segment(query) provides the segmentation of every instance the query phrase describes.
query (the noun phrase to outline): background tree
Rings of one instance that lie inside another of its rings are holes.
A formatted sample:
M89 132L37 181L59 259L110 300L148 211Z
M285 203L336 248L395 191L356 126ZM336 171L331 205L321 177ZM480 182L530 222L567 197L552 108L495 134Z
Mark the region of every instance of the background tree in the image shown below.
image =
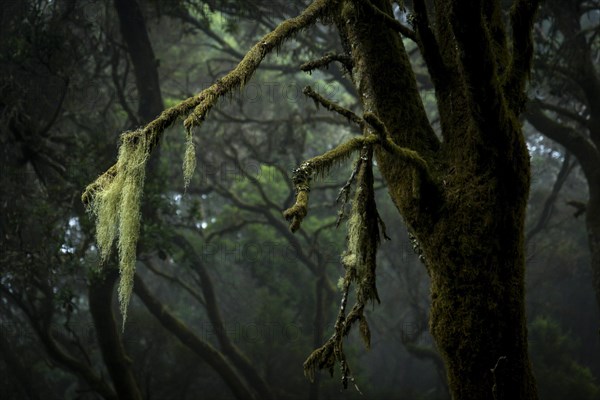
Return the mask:
M574 215L578 216L584 213L589 245L592 256L592 282L600 308L600 213L600 154L598 150L600 146L600 81L598 67L599 46L598 41L600 8L596 2L580 1L565 2L549 1L544 10L542 22L538 25L535 31L537 42L535 78L531 101L528 106L527 119L539 132L561 145L576 157L586 177L589 194L586 202L579 199L569 199L570 204L574 209Z
M310 180L313 173L322 173L339 159L362 148L357 167L357 187L349 223L348 249L343 261L346 270L341 309L332 338L308 358L304 368L311 377L315 368L332 369L339 361L344 385L352 378L341 344L353 322L360 322L360 331L368 347L370 334L363 312L366 302L379 300L375 286L375 256L379 238L379 220L373 193L372 152L376 153L378 164L395 204L422 245L432 282L431 330L447 366L451 395L462 398L480 398L491 395L501 398L537 398L527 352L524 301L524 261L523 226L529 183L528 154L517 119L523 109L533 47L530 33L538 2L514 2L511 13L512 37L506 35L500 4L458 3L436 6L437 32L431 31L424 3L416 3L416 34L394 21L389 2L362 3L313 1L300 15L282 23L251 48L235 68L202 92L167 110L141 130L123 136L119 161L87 189L82 198L97 214L98 243L105 258L116 237L121 267L120 298L125 317L135 268L135 247L139 225L139 196L143 189L145 162L163 133L179 117L184 117L188 140L184 164L184 179L189 180L195 161L192 128L199 126L219 98L247 83L266 55L293 34L325 17L336 23L365 114L365 121L340 110L364 129L364 136L302 164L295 172L296 204L284 213L295 232L306 215ZM409 61L397 29L418 42L436 91L443 141L436 138L422 104ZM357 283L357 301L347 316L345 308L350 284ZM336 106L312 97L334 110Z
M160 157L152 158L142 205L144 216L138 248L138 278L124 333L117 322L101 323L117 312L112 303L115 259L98 271L98 254L90 222L77 199L83 186L97 175L98 165L111 166L117 134L141 123L136 75L113 2L28 2L2 15L3 37L21 38L2 42L2 118L19 115L19 125L2 124L2 249L0 370L6 395L13 398L127 398L135 386L144 397L195 398L200 390L222 398L248 397L265 398L260 385L277 398L360 398L354 390L339 393L339 380L318 379L310 386L299 372L304 357L330 335L338 304L335 285L343 271L338 259L343 247L343 229L333 229L337 218L335 200L354 167L338 167L312 185L310 213L296 235L289 234L279 211L292 203L294 194L289 172L304 160L358 134L342 116L334 115L302 95L302 87L310 83L315 92L360 115L361 108L344 66L314 69L310 77L298 71L300 65L329 51L339 35L333 26L316 25L281 47L278 57L268 57L242 91L216 106L200 132L194 139L199 152L198 170L185 193L178 165L186 145L185 135L174 128L163 138ZM428 278L404 226L375 169L374 194L390 240L381 244L377 270L381 307L365 309L371 331L371 352L360 351L360 336L351 332L344 346L357 386L370 398L448 398L432 339L425 330L429 303ZM298 14L306 4L258 2L256 8L221 2L204 6L194 2L138 2L156 61L146 65L157 70L163 102L168 107L208 86L235 65L249 47L284 18ZM581 197L582 174L571 168L546 228L538 233L529 260L528 308L531 315L554 319L576 344L561 348L560 374L570 377L559 383L545 372L537 375L541 392L567 390L571 384L594 389L593 374L598 375L594 327L597 315L590 313L586 260L583 234L563 200ZM563 160L533 133L529 139L535 173L529 226L534 226ZM416 46L409 38L404 40L433 130L440 131L432 85ZM535 338L532 353L535 370L552 371L549 352L556 348L551 329ZM115 366L102 349L126 355L134 380L127 385L111 378ZM39 99L61 95L54 84L66 75L69 85L58 112L55 99L41 108ZM25 128L57 114L47 131ZM56 50L69 44L74 51L63 56ZM256 374L245 368L239 353L249 361ZM396 17L405 23L407 14L396 8ZM39 163L50 155L54 165ZM335 44L334 54L342 54L341 44Z

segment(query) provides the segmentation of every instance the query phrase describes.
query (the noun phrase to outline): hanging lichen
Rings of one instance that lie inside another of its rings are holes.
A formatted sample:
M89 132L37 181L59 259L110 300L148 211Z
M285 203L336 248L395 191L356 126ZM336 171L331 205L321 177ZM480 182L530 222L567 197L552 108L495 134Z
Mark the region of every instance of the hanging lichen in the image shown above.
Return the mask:
M126 318L126 310L132 291L136 257L136 247L140 226L140 204L143 188L146 163L149 155L159 142L165 130L172 125L180 118L184 118L184 126L187 131L186 148L183 163L183 171L185 188L189 185L196 165L195 148L191 130L195 127L199 127L219 99L245 86L266 56L295 34L313 24L320 18L326 18L336 1L326 0L315 0L299 15L284 21L252 47L235 68L208 88L170 108L165 110L155 119L139 130L123 134L117 164L112 166L96 180L87 186L82 196L82 201L94 215L96 220L96 236L102 261L106 261L110 255L112 244L117 241L121 279L119 286L119 298L124 325Z
M187 131L186 142L186 146L183 163L183 167L184 187L186 190L189 185L194 172L196 167L196 158L195 145L193 141L192 129L190 127Z
M343 349L343 339L349 332L353 324L358 322L360 335L366 347L370 349L370 330L364 314L364 308L369 301L379 300L375 280L376 254L380 239L379 226L380 220L376 207L373 184L372 159L372 146L364 146L352 177L344 188L347 192L357 170L356 177L357 185L348 222L347 249L342 256L342 263L345 271L344 276L339 282L342 292L341 305L335 325L334 333L324 345L313 352L304 363L304 373L313 382L316 369L327 369L332 375L336 361L340 365L343 387L347 389L348 381L352 381L357 389ZM345 313L351 284L355 284L356 296L356 302L348 314Z
M112 180L106 179L102 182L94 182L97 186L92 194L90 208L96 219L96 237L102 261L106 261L110 255L113 243L116 239L119 259L120 280L118 290L119 301L124 325L127 317L127 307L132 293L136 259L136 249L140 227L140 208L145 176L145 169L149 153L149 148L142 131L125 132L121 138L121 142L116 169L116 174Z

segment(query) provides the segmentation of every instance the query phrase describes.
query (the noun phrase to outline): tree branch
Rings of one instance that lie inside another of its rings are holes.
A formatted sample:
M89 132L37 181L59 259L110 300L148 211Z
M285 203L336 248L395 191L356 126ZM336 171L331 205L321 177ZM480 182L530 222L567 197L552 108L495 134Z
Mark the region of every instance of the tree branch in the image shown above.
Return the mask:
M349 121L354 123L362 129L365 127L365 121L349 109L344 108L325 98L313 90L310 86L306 86L303 90L303 94L313 99L316 105L320 104L329 111L335 112L343 116Z
M316 69L327 67L334 61L338 61L345 69L348 72L352 71L352 58L344 54L330 53L318 59L311 61L305 63L300 66L300 69L305 72L311 72Z
M415 42L417 41L417 39L414 31L404 25L399 21L384 12L368 0L365 0L363 3L367 5L369 10L381 21L382 21L386 24L392 29L396 31Z
M537 130L549 138L563 145L567 150L577 157L587 178L590 179L598 172L600 164L600 152L589 139L574 129L570 127L562 125L551 119L544 114L538 102L532 100L528 105L525 115L528 121Z
M138 275L136 275L134 290L149 311L154 315L164 328L169 331L207 363L222 377L237 399L252 400L253 396L238 375L232 368L222 354L216 349L193 332L180 320L169 312L168 309L153 296Z
M240 88L248 82L266 55L279 46L291 36L315 22L320 16L324 15L331 0L314 0L299 16L286 20L276 27L273 31L266 35L253 46L234 69L210 87L202 91L197 97L202 97L202 99L191 114L184 120L184 125L188 130L201 124L209 111L216 103L218 99L236 89Z
M508 97L511 107L515 111L517 115L523 111L526 100L526 83L529 78L533 55L533 48L532 29L536 12L542 0L516 0L511 9L510 16L512 31L512 52L509 69L505 86L507 91Z
M181 235L175 235L174 240L175 244L182 249L185 255L190 261L191 268L196 272L200 279L200 284L204 297L206 300L205 307L210 320L222 350L244 376L248 382L257 392L261 399L269 400L273 398L270 388L248 358L242 352L230 339L226 331L225 326L219 308L212 281L201 259L190 242Z
M207 113L216 103L219 98L244 85L256 70L266 55L279 46L287 39L297 32L313 23L320 17L324 15L332 0L315 0L297 17L289 19L283 22L273 31L262 38L244 57L237 67L214 84L197 95L189 98L162 112L158 117L139 130L139 135L148 145L148 153L152 152L160 140L163 132L179 118L191 112L184 121L184 126L189 130L193 127L199 125L205 117ZM82 201L87 207L93 199L95 193L105 187L113 181L117 172L116 163L92 183L88 185L82 195Z
M439 45L432 30L431 29L426 7L424 0L414 0L413 3L415 15L415 28L418 46L424 59L430 76L437 91L448 86L447 77L452 75L447 69L440 53Z

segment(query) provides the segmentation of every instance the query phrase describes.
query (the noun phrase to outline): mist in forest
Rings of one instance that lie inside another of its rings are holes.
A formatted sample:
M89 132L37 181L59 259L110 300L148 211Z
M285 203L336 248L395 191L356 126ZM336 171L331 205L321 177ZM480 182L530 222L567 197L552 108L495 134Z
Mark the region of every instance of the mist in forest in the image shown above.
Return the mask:
M357 67L335 23L321 16L263 55L256 70L242 87L229 87L225 76L281 22L303 13L310 1L80 0L8 0L0 8L0 378L3 399L450 399L454 386L449 382L446 349L442 354L429 330L432 289L431 249L402 215L368 140L319 170L308 169L303 163L358 138L364 129L377 130L377 120L369 119L355 83ZM533 23L533 58L524 111L519 117L532 168L522 244L525 250L525 302L528 349L539 399L597 399L600 395L600 243L592 233L600 221L600 115L600 8L595 1L544 2ZM401 40L433 136L443 142L446 119L436 96L437 84L417 43L424 37L415 18L423 1L392 2L374 1L392 9L384 20ZM349 262L371 250L373 276L349 271ZM283 213L301 203L301 193L311 194L307 214ZM121 156L140 141L148 140L148 153ZM486 369L493 378L508 361L500 357ZM162 110L180 110L185 99L195 104L169 120ZM498 1L498 10L507 22L513 2ZM367 190L369 206L357 213L361 190ZM435 180L443 188L453 186L453 168L446 177ZM193 96L223 90L212 100ZM370 223L368 235L353 226ZM110 193L113 180L126 189ZM311 369L310 354L323 364ZM332 351L329 356L312 352L319 348ZM507 217L499 211L490 224ZM478 231L475 222L461 232ZM207 112L193 118L203 104Z

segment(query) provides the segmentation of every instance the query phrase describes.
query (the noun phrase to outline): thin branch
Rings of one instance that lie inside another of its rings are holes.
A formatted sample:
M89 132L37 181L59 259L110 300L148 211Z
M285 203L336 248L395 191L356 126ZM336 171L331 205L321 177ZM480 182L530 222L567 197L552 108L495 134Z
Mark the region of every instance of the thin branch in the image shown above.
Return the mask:
M399 21L384 12L368 0L366 0L362 3L367 5L369 9L373 12L374 16L378 18L385 23L392 29L396 31L415 42L417 41L417 39L414 31L404 25Z
M199 293L197 292L190 286L177 277L168 274L161 271L155 266L150 257L142 259L142 261L146 268L156 275L161 277L182 287L186 291L201 304L204 306L206 305L205 301Z
M215 83L195 96L191 97L164 111L154 120L138 131L140 136L148 145L148 153L152 152L160 140L163 132L181 117L191 112L184 121L184 125L188 130L200 124L208 112L216 103L219 98L244 85L251 77L267 54L278 47L287 39L302 29L312 24L320 17L324 15L331 0L315 0L298 16L282 22L275 30L263 37L244 57L237 67ZM82 196L82 201L87 207L92 200L95 192L101 189L114 180L117 172L116 164L111 167L94 182L87 186Z
M296 33L310 25L325 13L330 0L315 0L298 16L284 21L271 32L266 35L253 46L234 69L210 87L202 91L197 97L203 98L184 122L184 126L189 129L200 125L210 110L216 103L219 98L245 85L250 79L264 58L273 50L281 46L284 41Z
M373 144L379 141L379 136L371 134L367 136L355 137L331 150L323 154L310 159L302 164L294 170L292 178L296 192L296 203L282 214L290 223L290 229L293 233L300 228L302 221L307 214L310 188L310 182L314 173L323 174L337 162L341 162L347 158L355 151L361 149L364 145Z
M187 325L169 311L167 307L156 298L148 289L140 277L136 274L134 290L135 292L151 314L160 322L163 327L176 337L187 347L195 353L215 370L221 377L237 399L249 400L253 399L252 394L236 371L227 360L224 355L201 337L189 329Z
M303 90L303 94L313 99L316 105L320 104L328 110L337 113L345 117L349 121L354 123L362 129L365 127L365 121L353 112L350 110L340 106L322 96L313 90L310 86L306 86Z
M550 194L544 203L543 208L535 225L526 233L525 244L527 245L535 235L542 231L550 219L559 193L567 179L569 174L575 165L575 163L571 163L571 153L566 152L563 162L555 181Z
M582 125L587 127L589 120L585 117L574 112L559 106L542 102L538 103L542 109L555 112L556 113L573 120L581 124Z
M597 172L600 161L600 153L589 138L572 128L559 123L545 115L538 102L533 101L528 104L526 115L528 121L536 130L565 147L571 153L576 156L585 174L588 179L592 178Z
M316 69L327 68L329 64L337 60L345 69L348 72L352 71L353 65L352 60L350 56L344 54L334 53L330 53L318 59L307 62L301 65L300 69L305 72L311 72Z

